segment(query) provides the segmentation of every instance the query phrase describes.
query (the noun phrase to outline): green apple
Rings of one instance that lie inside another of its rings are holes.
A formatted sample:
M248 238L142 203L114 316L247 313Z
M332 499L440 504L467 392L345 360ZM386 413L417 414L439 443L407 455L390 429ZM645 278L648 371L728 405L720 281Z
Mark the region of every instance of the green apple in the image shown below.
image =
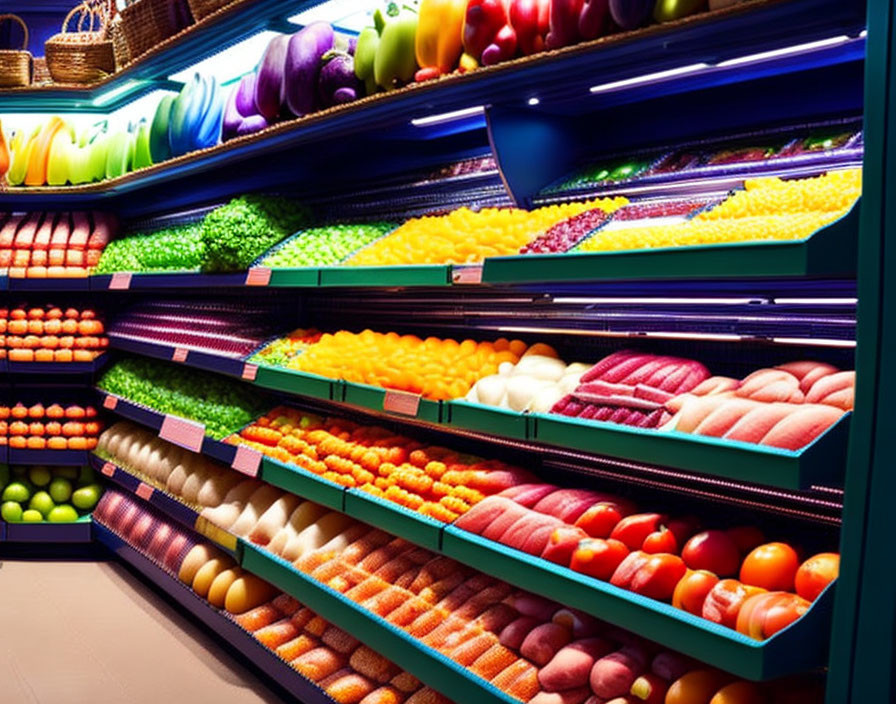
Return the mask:
M28 477L32 484L39 487L44 487L48 485L52 479L52 475L48 467L40 466L35 466L30 468L28 475Z
M51 497L50 494L45 491L39 491L32 497L28 505L29 509L37 510L45 517L47 517L54 507L55 503Z
M19 503L12 501L5 501L0 508L0 518L7 522L20 522L22 519L23 513L21 505Z
M91 510L97 504L102 492L102 488L97 484L92 484L78 489L71 495L71 500L75 507L82 510Z
M0 499L4 502L13 501L11 502L25 503L31 498L31 492L25 483L18 481L9 484L4 490Z
M79 517L76 510L71 506L66 504L64 505L56 506L50 511L47 517L47 520L54 523L65 523L77 521Z
M53 501L59 504L68 502L72 495L72 484L69 480L62 478L56 478L50 483L48 491Z
M43 522L44 518L42 514L38 511L33 509L28 509L22 513L21 521L27 523L32 523Z

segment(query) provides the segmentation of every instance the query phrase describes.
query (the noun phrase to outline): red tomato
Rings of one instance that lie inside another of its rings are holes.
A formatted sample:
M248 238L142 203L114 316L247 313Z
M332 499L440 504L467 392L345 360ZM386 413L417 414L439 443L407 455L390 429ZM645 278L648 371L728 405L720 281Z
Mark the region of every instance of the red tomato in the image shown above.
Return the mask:
M546 546L541 554L543 558L565 567L569 565L575 551L583 540L588 540L589 536L582 529L571 526L561 526L553 531Z
M683 546L689 538L699 531L701 526L700 521L697 517L690 515L669 520L666 526L674 535L679 546Z
M715 574L704 570L689 570L678 583L673 594L672 602L673 606L698 616L702 614L703 605L709 592L720 580Z
M581 528L592 537L599 538L607 538L622 518L628 513L625 508L617 504L609 502L600 502L587 509L576 521L574 525Z
M840 555L835 553L821 553L807 559L799 568L796 574L795 581L796 592L801 597L810 601L814 601L830 582L837 578L839 571Z
M681 554L687 566L695 570L701 569L710 571L722 577L734 576L737 572L740 562L741 556L736 544L723 530L708 530L695 535L685 544Z
M659 530L648 535L645 539L641 549L645 552L652 554L661 553L665 553L678 554L678 544L675 536L673 532L662 525Z
M681 558L676 555L662 553L651 555L647 561L632 578L629 589L635 593L651 598L663 601L671 601L676 586L688 570Z
M810 602L795 594L781 591L775 591L755 595L747 599L743 604L739 612L736 622L736 627L739 632L758 640L764 640L785 628L803 615L811 606Z
M604 581L609 579L629 554L628 548L618 540L610 539L588 539L580 542L572 556L570 564L571 569Z
M767 543L756 548L744 559L740 572L740 581L772 591L793 591L796 573L799 567L799 559L795 550L789 545L782 543Z
M708 593L703 605L702 616L710 621L724 625L730 628L736 628L738 614L745 601L751 596L766 592L762 588L744 584L734 579L725 579L718 582Z
M630 550L640 550L647 536L656 531L666 522L666 516L654 513L644 513L627 516L619 521L609 537L623 542Z

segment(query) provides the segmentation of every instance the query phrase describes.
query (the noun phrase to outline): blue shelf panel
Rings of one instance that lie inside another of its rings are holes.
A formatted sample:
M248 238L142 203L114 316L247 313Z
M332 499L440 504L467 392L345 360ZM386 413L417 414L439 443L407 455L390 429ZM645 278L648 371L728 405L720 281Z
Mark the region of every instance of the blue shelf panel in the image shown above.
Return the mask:
M108 362L109 356L105 354L90 362L72 362L68 363L46 362L19 362L7 361L5 370L0 367L0 371L6 371L11 374L28 376L37 375L92 375L101 370Z
M305 704L332 704L332 699L313 683L299 675L296 671L228 617L195 594L189 587L183 584L102 524L94 524L96 540L136 570L231 647L235 649L273 682Z
M174 272L170 273L132 273L127 289L136 291L197 288L205 289L216 288L243 287L246 283L246 272L240 272L229 274L207 274L196 272ZM110 290L113 275L91 275L89 279L90 290L103 291Z
M75 278L26 278L10 277L6 279L6 287L0 290L31 292L40 291L58 291L62 292L73 291L86 291L90 289L89 276Z
M87 465L89 453L85 450L43 450L7 448L7 457L4 461L10 464L31 465L65 466L82 467Z
M158 343L134 340L109 333L110 345L114 349L171 362L177 349L188 349L187 357L182 363L187 366L236 377L241 377L245 364L242 360L220 356L204 352Z
M92 529L93 525L90 516L85 516L77 521L70 523L3 523L0 532L3 541L16 543L83 544L91 543L93 539Z

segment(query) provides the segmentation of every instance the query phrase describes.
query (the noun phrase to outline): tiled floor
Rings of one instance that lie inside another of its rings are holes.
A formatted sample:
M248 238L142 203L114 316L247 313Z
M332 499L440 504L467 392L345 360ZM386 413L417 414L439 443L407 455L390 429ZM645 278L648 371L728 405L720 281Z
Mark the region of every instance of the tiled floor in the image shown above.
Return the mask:
M0 701L11 704L272 704L281 701L210 638L184 618L159 596L116 563L3 561L0 565Z

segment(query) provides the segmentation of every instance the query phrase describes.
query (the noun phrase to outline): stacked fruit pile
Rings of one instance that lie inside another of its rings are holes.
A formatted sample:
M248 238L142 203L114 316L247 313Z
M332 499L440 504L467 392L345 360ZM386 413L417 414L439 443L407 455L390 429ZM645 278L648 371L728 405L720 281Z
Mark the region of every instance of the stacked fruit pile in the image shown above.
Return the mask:
M433 400L456 398L465 395L480 376L496 373L502 362L516 363L528 347L520 340L509 341L503 338L494 342L458 341L431 337L422 340L414 335L383 334L369 330L354 334L345 330L332 334L328 333L290 363L290 368L336 379L369 384L416 393Z
M352 225L335 225L313 228L303 231L285 243L263 259L260 265L274 268L329 266L336 265L352 254L394 230L397 226L392 223L371 223Z
M579 214L596 209L611 212L627 202L623 197L547 206L531 211L513 208L486 208L476 212L466 208L460 208L446 215L421 217L409 220L392 233L359 252L345 262L347 266L374 266L416 264L459 264L480 262L487 257L516 254L551 227Z
M563 489L543 482L516 486L480 502L455 521L455 526L649 598L658 599L761 640L777 632L801 616L829 582L837 577L839 556L822 552L800 564L797 551L787 543L764 543L765 537L755 526L702 530L698 519L691 517L671 518L661 513L637 513L633 503L614 494L578 489Z
M593 252L740 242L762 240L792 240L806 238L820 228L836 220L849 210L861 194L861 170L844 170L829 172L818 177L786 181L776 178L758 178L744 181L744 190L737 192L719 205L688 220L672 224L638 226L637 222L631 222L623 229L609 227L598 231L579 246L576 251Z
M89 214L84 212L60 213L36 213L0 215L0 269L8 269L8 275L13 278L69 278L86 277L92 268L96 267L105 248L117 229L116 217L105 213L95 211Z
M117 317L109 333L114 337L162 344L190 350L196 350L224 357L241 358L253 351L272 334L273 326L269 321L273 318L270 307L193 300L190 304L190 310L185 312L183 304L157 301L142 303L128 309Z
M65 310L51 305L40 307L17 307L12 309L0 308L0 359L6 358L14 362L92 362L108 348L109 340L104 334L104 327L93 310L69 308Z
M531 473L495 460L488 461L436 446L428 446L376 426L362 426L347 420L334 418L324 419L287 407L278 407L227 441L246 445L283 462L294 464L337 484L357 488L442 521L450 522L487 496L532 479Z
M101 390L148 407L160 413L168 413L205 424L207 434L216 439L220 439L242 427L263 412L265 404L251 389L231 383L214 374L192 370L148 359L128 358L116 363L106 371L96 385Z
M278 367L292 368L294 358L306 351L310 345L314 344L320 340L322 333L315 329L307 329L299 328L284 337L269 343L253 355L248 361L255 363Z
M29 406L19 403L12 406L0 406L0 444L16 449L53 450L89 450L96 447L99 435L103 428L103 422L98 417L97 410L92 406L69 405L65 407L56 403L45 407L41 402Z
M47 521L53 523L75 522L81 516L89 514L98 503L103 489L97 484L91 468L33 466L29 467L13 466L11 471L4 465L0 465L0 502L0 519L10 523L30 523Z
M204 259L204 249L200 224L185 224L166 228L147 233L139 233L111 241L106 248L94 272L96 274L110 274L121 272L198 271Z

